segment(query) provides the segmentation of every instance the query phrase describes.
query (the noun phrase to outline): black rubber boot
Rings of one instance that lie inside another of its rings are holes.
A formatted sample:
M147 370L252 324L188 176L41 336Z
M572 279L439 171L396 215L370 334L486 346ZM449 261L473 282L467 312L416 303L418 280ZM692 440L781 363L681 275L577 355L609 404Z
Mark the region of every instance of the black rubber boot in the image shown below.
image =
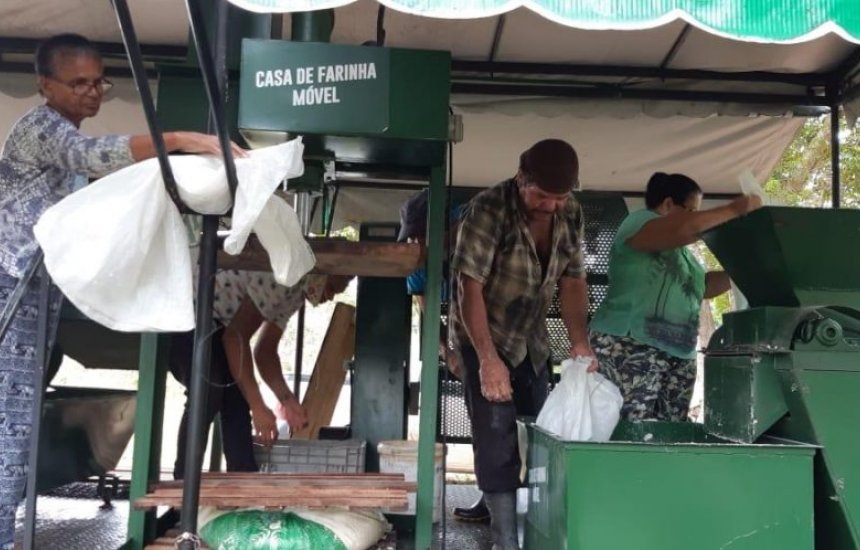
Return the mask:
M491 528L493 543L492 550L520 550L518 538L516 508L517 504L516 492L506 492L504 493L485 493L484 497L488 508L491 514Z
M456 519L466 522L485 523L490 523L490 513L486 505L483 495L478 501L470 507L465 508L459 507L454 509L453 514Z

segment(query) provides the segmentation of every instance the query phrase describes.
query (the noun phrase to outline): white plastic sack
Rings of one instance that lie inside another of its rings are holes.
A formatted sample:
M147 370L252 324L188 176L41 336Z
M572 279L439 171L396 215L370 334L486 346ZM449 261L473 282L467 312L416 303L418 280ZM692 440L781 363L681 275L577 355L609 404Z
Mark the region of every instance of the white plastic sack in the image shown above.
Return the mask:
M304 519L318 523L332 531L348 550L366 550L376 545L379 541L389 530L390 526L381 512L377 511L354 511L330 509L324 510L309 510L297 509L291 511Z
M536 425L568 441L608 441L618 422L623 401L620 390L600 373L587 373L591 359L578 357L576 361L569 359L563 362L561 380L548 397L536 420Z
M188 237L178 210L167 195L156 159L149 159L116 172L71 195L47 210L33 230L45 254L45 264L53 280L68 298L88 317L113 330L132 332L155 331L187 331L194 328L193 288ZM269 254L276 280L281 284L293 285L314 266L313 254L301 234L295 212L272 192L283 179L301 175L303 145L299 139L283 144L250 152L249 158L235 159L239 186L229 241L234 254L241 250L252 227L259 227L261 243ZM214 156L170 156L170 162L183 200L194 210L208 214L222 214L229 210L230 199L223 162Z
M391 528L384 515L379 511L353 511L330 508L321 510L314 510L285 508L283 512L290 512L305 520L319 524L328 529L343 543L347 550L366 550L376 545L379 541ZM220 516L231 513L236 510L224 510L209 506L201 506L198 511L198 524L202 527Z

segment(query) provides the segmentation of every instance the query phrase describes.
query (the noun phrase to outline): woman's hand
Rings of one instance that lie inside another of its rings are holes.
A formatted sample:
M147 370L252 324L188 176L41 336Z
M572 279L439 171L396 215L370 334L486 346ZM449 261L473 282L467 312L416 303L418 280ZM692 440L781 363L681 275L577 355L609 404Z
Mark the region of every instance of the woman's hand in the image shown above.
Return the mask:
M274 413L264 405L260 405L251 410L253 426L254 426L254 436L257 441L263 445L269 447L278 439L278 431L276 418Z
M732 201L731 206L738 216L743 216L763 206L762 199L759 195L744 195Z
M308 421L306 413L294 396L290 396L279 402L276 408L276 413L278 417L287 422L292 433L304 428L308 425Z
M209 154L219 156L221 155L221 150L220 143L217 136L193 132L176 132L176 149L182 151L189 153ZM231 141L231 149L235 158L244 158L248 156L247 151Z

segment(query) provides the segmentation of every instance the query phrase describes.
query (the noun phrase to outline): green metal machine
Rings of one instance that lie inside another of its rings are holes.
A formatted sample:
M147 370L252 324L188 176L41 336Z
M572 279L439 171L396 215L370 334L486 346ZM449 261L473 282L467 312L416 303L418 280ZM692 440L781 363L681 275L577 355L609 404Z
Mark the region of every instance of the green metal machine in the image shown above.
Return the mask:
M843 242L860 232L860 211L767 207L713 229L703 238L751 304L749 309L729 313L707 346L705 362L705 425L644 422L637 424L621 423L608 443L566 442L533 427L529 453L530 500L525 548L714 548L856 550L860 547L860 478L860 449L854 436L860 415L855 399L860 392L860 258L844 252ZM617 529L607 517L607 510L620 521Z
M426 316L439 319L440 307L445 171L449 133L450 60L449 52L329 44L322 41L247 40L243 41L237 125L249 143L271 143L298 136L304 138L306 167L322 167L324 182L337 173L386 174L386 179L417 181L429 184ZM353 373L352 436L368 442L367 469L378 469L377 442L406 437L408 343L410 303L403 279L360 277L356 316L356 350ZM425 323L422 334L422 361L419 460L415 547L423 549L431 547L434 461L438 384L438 323ZM361 240L395 240L396 227L362 226Z
M815 523L816 549L849 550L860 548L860 447L855 439L860 412L856 401L860 388L860 256L845 252L844 242L850 242L860 231L860 210L822 210L768 207L723 225L705 235L705 241L749 301L750 309L728 314L708 345L705 366L705 428L712 434L737 442L753 443L770 436L780 436L820 446L815 461Z

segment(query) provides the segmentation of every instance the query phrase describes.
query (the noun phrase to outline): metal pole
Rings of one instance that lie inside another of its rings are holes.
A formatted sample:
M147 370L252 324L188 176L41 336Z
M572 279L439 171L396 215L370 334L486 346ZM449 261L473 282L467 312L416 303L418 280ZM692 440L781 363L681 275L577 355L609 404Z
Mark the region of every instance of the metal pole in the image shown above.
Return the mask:
M217 135L221 148L229 187L232 196L234 197L238 185L225 108L226 103L223 91L218 84L218 77L212 55L213 51L204 26L204 17L199 0L186 0L186 4L192 36L195 42L197 54L207 94L216 124ZM227 0L217 0L222 3Z
M37 329L36 368L33 391L32 426L30 436L26 493L26 510L24 530L24 549L31 550L35 548L37 484L40 430L41 426L42 408L44 392L44 374L46 369L50 344L49 337L50 277L40 260L40 288L38 306Z
M188 433L186 444L186 460L185 465L180 529L181 533L177 545L180 550L194 550L199 547L199 540L196 535L202 461L204 449L205 415L207 392L206 384L209 378L211 347L210 341L213 331L212 307L213 303L218 241L217 232L219 220L217 216L203 216L203 233L200 252L195 336L192 368L190 378Z
M294 373L293 392L297 400L301 401L301 380L303 372L303 354L305 331L306 308L303 303L297 314L296 351L295 350ZM296 193L296 209L303 235L307 236L310 231L311 221L311 198L309 192L301 191Z
M114 7L130 66L141 101L149 131L151 135L165 186L170 197L181 211L188 211L180 197L168 158L168 154L156 113L154 103L143 63L141 50L126 0L113 0Z
M427 278L425 289L425 313L422 333L420 394L418 476L415 545L416 550L429 550L431 545L434 501L435 448L437 427L439 373L438 348L440 329L444 221L445 198L444 194L445 172L444 161L441 166L432 167L428 203Z
M330 9L307 12L301 12L293 13L291 19L291 40L297 42L329 42L334 24L334 10Z
M293 392L297 400L301 403L301 380L303 372L303 349L305 330L305 306L304 303L298 311L297 322L296 345L295 355L294 378L294 384Z
M203 216L203 236L201 244L197 298L197 315L189 400L189 417L180 529L181 533L177 541L177 547L181 550L193 550L199 547L200 543L196 533L204 439L205 430L206 385L209 378L211 347L209 340L212 335L212 310L214 294L214 282L217 265L217 232L219 220L217 216ZM213 55L224 51L221 47L212 48L206 34L202 10L197 0L186 0L190 25L205 86L222 152L229 187L233 198L238 184L225 112L224 91L220 86ZM218 18L225 18L224 0L219 0ZM219 33L219 42L226 39L223 33ZM221 23L216 22L216 29Z
M831 163L831 171L832 175L831 184L831 189L832 193L831 202L832 208L837 209L841 207L841 184L840 161L840 141L839 137L840 127L840 109L838 103L834 103L831 107L830 119Z

